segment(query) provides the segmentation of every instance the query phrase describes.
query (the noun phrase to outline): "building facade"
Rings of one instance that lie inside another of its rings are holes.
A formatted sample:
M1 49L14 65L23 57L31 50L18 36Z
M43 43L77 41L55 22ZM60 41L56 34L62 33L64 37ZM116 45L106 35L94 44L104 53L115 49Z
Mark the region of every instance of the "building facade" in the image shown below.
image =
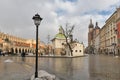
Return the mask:
M98 31L97 37L93 32L93 38L91 42L93 42L94 48L99 50L99 53L108 54L114 54L114 55L118 54L116 55L120 54L120 8L117 8L115 12L106 20L105 25L99 30L101 31ZM90 43L90 40L88 40L88 44L89 42L88 47ZM99 43L99 47L95 45L97 45L98 45ZM89 30L88 34L90 32ZM89 34L88 37L89 39ZM98 38L99 35L99 40ZM94 33L94 30L93 31Z
M117 8L117 17L116 21L117 25L116 23L117 29L117 31L116 29L117 33L117 51L119 56L120 54L120 8Z
M94 44L95 48L94 52L95 54L99 54L100 50L100 34L97 34L95 37L94 42L95 40Z
M14 54L12 53L18 54L23 52L30 53L35 53L36 45L36 40L30 39L26 39L18 37L12 35L6 34L2 32L0 32L0 49L2 52L9 53ZM39 41L39 45L38 43L39 46L38 46L40 50L41 43L40 45L40 39Z
M83 56L84 54L84 44L77 41L73 41L71 44L72 49L72 53L73 55L71 56ZM66 45L65 49L67 57L68 56L70 56L70 51L68 47Z
M102 52L104 54L105 53L106 45L106 27L104 25L100 30L100 34L99 32L100 38L100 42L99 40L100 44L99 42L100 46L100 50L99 50L101 55Z
M108 53L114 54L116 51L117 37L117 35L115 31L116 29L116 10L106 21L105 26L106 28L105 33L106 37L105 42L106 40L106 50L105 48L107 54Z

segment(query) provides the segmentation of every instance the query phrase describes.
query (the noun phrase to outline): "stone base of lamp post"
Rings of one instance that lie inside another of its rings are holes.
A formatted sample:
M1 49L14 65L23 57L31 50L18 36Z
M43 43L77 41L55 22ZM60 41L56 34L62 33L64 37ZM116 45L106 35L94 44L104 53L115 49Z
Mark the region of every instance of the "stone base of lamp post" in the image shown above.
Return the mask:
M41 71L38 71L38 78L35 78L34 75L32 75L31 80L58 80L60 79L56 79L56 76L52 74L50 74L47 72L43 70L39 70Z

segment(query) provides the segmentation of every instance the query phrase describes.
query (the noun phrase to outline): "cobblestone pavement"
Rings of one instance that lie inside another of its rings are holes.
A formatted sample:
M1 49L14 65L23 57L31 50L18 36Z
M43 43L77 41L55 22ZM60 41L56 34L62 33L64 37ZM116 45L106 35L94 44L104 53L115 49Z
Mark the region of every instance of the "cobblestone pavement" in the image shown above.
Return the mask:
M84 57L70 58L40 58L39 56L39 70L45 70L50 73L53 74L54 74L61 80L120 80L120 57L116 57L109 55L89 55ZM32 74L34 74L35 57L27 57L23 58L14 56L15 57L8 56L2 57L4 56L0 56L0 80L29 80Z
M33 73L33 67L35 67L31 65L24 62L24 61L25 60L20 57L12 57L8 56L2 57L1 55L0 60L0 80L29 80L30 77Z
M120 80L120 57L116 57L111 55L110 56L100 55L101 56L98 55L94 57L94 55L91 55L89 58L89 65L88 69L89 67L89 72L90 80Z

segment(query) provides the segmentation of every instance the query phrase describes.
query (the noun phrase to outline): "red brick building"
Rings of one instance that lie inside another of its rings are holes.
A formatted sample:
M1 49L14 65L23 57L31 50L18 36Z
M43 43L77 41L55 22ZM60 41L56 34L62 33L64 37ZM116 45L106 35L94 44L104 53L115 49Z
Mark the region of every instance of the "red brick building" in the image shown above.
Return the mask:
M90 23L88 27L89 28L88 37L88 46L93 45L93 38L94 26L92 22L92 19L90 19Z
M96 22L95 28L92 22L92 19L90 19L90 23L88 27L89 28L88 37L88 46L94 45L95 40L94 42L94 40L95 36L99 33L100 29L99 25L98 27L98 22Z

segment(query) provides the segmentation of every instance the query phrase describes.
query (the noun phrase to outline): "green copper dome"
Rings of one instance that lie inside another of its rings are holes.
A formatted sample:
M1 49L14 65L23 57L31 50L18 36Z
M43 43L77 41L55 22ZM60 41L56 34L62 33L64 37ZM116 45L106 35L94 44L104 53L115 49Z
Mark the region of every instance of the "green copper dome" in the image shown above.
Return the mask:
M59 31L59 33L55 35L55 38L60 39L65 39L65 37L63 33L63 29L62 26L60 26Z
M65 39L65 36L61 33L57 33L59 34L56 34L55 38L61 39Z

